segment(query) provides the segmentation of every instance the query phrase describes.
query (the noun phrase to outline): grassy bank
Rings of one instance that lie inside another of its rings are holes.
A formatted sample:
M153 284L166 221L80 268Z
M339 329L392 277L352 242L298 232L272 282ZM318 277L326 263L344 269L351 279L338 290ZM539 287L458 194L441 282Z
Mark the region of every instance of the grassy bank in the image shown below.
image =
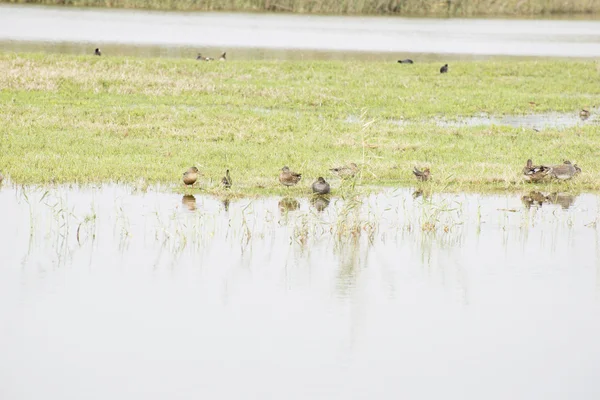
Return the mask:
M575 14L600 14L600 3L596 0L533 0L529 1L517 0L449 0L445 1L433 0L390 0L386 1L364 0L319 0L315 1L303 0L170 0L0 0L4 2L52 5L65 5L83 7L89 6L96 7L191 11L208 11L285 12L319 14L365 14L423 16L450 16L457 17L480 16L541 16Z
M592 61L497 61L453 63L448 74L439 75L439 64L413 64L345 62L198 62L191 60L135 59L85 56L0 54L0 167L0 171L17 183L78 182L160 182L179 187L182 171L195 164L203 171L202 187L216 187L225 169L231 168L236 191L283 191L277 180L278 171L284 164L305 175L298 191L308 191L309 182L321 175L329 179L329 168L353 161L362 165L361 185L413 185L412 166L432 166L433 185L459 190L487 190L536 187L520 182L520 171L527 157L537 162L559 163L566 158L577 162L584 172L565 187L576 189L600 189L600 126L597 121L560 130L481 126L461 127L436 125L435 119L486 114L495 115L564 112L566 116L577 116L580 109L600 106L600 64Z

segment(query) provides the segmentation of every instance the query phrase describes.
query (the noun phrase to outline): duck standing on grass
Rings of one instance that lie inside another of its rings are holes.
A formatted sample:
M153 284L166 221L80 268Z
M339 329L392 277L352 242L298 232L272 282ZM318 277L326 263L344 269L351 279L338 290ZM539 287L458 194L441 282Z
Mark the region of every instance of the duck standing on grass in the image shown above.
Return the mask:
M581 120L587 120L590 116L590 111L586 109L582 109L579 114Z
M421 171L415 166L412 172L418 180L423 182L428 180L430 176L430 170L429 168L425 168L425 169Z
M97 56L101 56L102 54L99 48L96 48L94 52L94 55Z
M314 183L313 181L312 187L313 193L321 195L329 194L330 192L330 187L329 183L325 181L323 177L318 177L318 178Z
M447 73L448 71L448 64L443 65L440 69L440 73Z
M199 52L195 60L202 61L210 61L214 60L213 58L209 57L205 57L200 53Z
M296 185L301 179L301 174L294 172L290 171L290 169L286 166L284 166L281 170L280 174L279 175L279 180L281 184L288 187Z
M396 62L403 64L413 64L413 60L409 59L402 59L404 60L399 60Z
M582 171L576 164L572 164L570 161L566 160L563 164L551 166L549 170L549 175L557 179L562 180L568 180L572 178L576 175Z
M225 176L222 178L221 182L224 188L228 189L231 188L232 184L232 180L229 173L229 169L227 169L226 172Z
M342 179L353 178L356 174L358 171L358 165L352 162L347 165L340 167L338 167L332 168L329 170L337 175Z
M526 165L523 169L523 174L525 179L531 182L536 182L540 181L545 178L550 170L550 168L542 165L537 166L533 165L532 159L528 159Z
M189 185L193 186L196 181L197 181L198 177L198 169L194 166L190 167L187 171L183 173L183 178L182 178L185 185Z

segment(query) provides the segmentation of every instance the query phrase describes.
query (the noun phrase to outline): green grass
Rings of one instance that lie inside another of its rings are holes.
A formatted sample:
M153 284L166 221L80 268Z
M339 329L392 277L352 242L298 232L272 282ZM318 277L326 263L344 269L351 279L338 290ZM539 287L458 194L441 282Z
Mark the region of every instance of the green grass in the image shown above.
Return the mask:
M227 167L232 170L234 194L277 193L308 193L311 181L320 175L330 179L328 168L353 161L363 166L358 183L363 187L375 185L404 186L416 184L410 170L415 165L432 167L433 186L450 190L478 190L531 189L542 186L580 190L600 190L600 124L596 122L563 130L547 129L537 133L531 128L489 127L438 127L431 119L477 115L483 112L493 115L540 113L554 111L577 116L580 109L600 106L600 64L593 61L495 61L451 63L449 74L439 75L439 64L417 63L413 65L360 62L198 62L191 60L110 58L106 57L0 53L0 166L0 171L19 184L115 182L168 184L179 191L181 173L193 164L203 171L202 188L216 188ZM578 163L584 172L570 183L532 185L521 182L520 172L527 157L537 162L558 163L567 158ZM283 164L304 175L300 187L289 190L280 186L276 177Z
M10 3L22 3L52 5L66 5L80 7L97 7L166 10L193 11L207 11L286 12L320 14L371 14L421 16L450 16L457 17L480 16L540 16L574 14L600 14L600 3L596 0L487 0L389 0L385 1L365 0L174 0L1 0Z

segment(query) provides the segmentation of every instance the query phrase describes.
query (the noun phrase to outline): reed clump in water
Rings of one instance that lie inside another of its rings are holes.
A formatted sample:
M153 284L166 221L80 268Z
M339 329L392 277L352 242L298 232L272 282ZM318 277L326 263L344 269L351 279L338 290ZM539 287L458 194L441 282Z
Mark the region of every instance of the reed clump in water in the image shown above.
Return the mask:
M206 1L198 0L0 0L4 2L52 5L64 5L80 7L94 7L191 11L231 11L254 12L286 12L310 14L332 14L355 15L369 14L376 15L439 16L465 17L470 16L536 16L566 14L591 14L600 13L600 3L596 0L533 0L529 1L517 0L448 0L444 1L402 0L377 1L373 0L213 0Z

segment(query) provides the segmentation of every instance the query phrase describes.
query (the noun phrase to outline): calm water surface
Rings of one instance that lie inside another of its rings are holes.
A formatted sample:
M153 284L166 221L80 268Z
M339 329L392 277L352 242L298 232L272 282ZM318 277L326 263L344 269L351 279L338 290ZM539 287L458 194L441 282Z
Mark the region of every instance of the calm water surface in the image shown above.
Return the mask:
M0 50L19 51L26 49L72 52L90 54L96 46L102 46L105 54L160 55L191 57L198 51L206 51L212 56L218 56L223 49L228 50L230 59L293 58L321 58L328 59L365 58L388 59L403 58L408 53L418 60L430 58L432 54L445 55L493 56L600 57L600 20L529 20L431 19L384 17L349 17L269 14L217 13L192 13L47 7L8 5L0 5Z
M543 199L526 193L495 195L439 194L424 198L406 190L388 190L365 198L320 200L271 198L224 201L213 196L163 193L152 187L145 191L126 186L23 188L6 183L0 189L2 261L0 268L0 397L4 399L165 399L215 398L356 399L536 399L600 399L600 236L596 225L599 215L599 196L554 194Z

